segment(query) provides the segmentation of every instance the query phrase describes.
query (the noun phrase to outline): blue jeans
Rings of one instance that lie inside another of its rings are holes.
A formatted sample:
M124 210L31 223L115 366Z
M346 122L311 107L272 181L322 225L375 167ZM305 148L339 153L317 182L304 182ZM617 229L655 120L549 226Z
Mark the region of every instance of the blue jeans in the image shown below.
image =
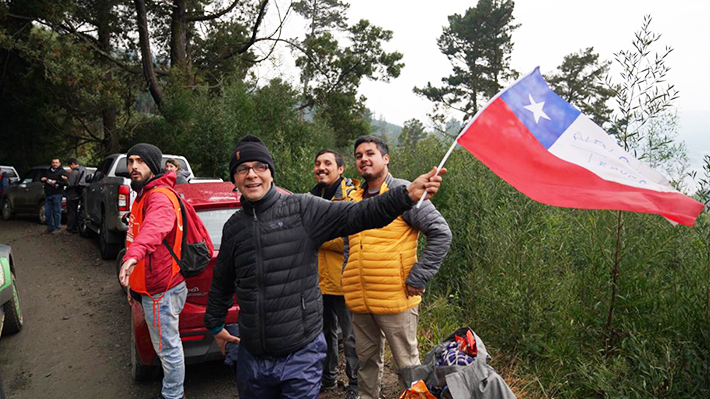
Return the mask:
M47 229L50 232L54 230L60 230L61 218L61 209L62 194L55 194L57 195L45 196L45 213Z
M239 346L237 369L237 380L239 396L242 399L317 399L320 391L323 366L326 353L326 344L322 333L304 347L295 352L283 357L261 357L253 356L243 345Z
M155 306L159 311L155 318L155 326L153 318L153 301L148 295L142 295L141 301L154 349L161 361L164 374L161 393L166 399L176 399L184 397L184 389L185 365L183 348L179 332L179 316L185 304L187 292L185 281L168 290ZM156 294L154 298L159 298L162 294ZM160 333L157 329L160 325Z

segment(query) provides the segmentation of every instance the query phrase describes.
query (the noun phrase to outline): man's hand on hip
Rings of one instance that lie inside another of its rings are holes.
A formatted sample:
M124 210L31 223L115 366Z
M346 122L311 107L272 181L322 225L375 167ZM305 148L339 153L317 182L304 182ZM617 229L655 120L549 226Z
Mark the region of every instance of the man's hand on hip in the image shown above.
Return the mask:
M119 276L120 283L125 287L128 287L130 274L132 273L137 262L135 259L128 259L122 264Z
M426 190L426 195L425 199L431 199L441 186L442 179L442 175L446 173L448 169L442 168L437 174L437 168L435 167L430 171L417 177L407 188L411 200L415 203L420 200L420 199Z
M406 291L407 297L418 296L422 295L425 291L425 289L423 288L417 288L407 284L406 287Z
M241 338L231 335L226 329L222 329L219 333L215 334L214 337L215 341L220 349L222 354L226 357L226 344L230 342L235 343L239 343Z

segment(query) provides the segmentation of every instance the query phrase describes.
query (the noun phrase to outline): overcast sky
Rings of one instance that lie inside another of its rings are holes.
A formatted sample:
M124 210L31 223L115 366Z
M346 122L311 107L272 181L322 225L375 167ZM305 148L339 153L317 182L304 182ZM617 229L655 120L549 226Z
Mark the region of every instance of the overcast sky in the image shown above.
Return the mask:
M513 34L512 67L524 74L539 65L543 73L552 72L567 54L592 46L602 59L613 60L613 53L623 49L630 49L634 33L640 29L645 14L653 16L651 30L663 34L655 49L660 52L667 45L675 49L666 62L672 69L667 79L681 92L676 104L680 118L680 138L687 143L693 167L699 169L703 154L710 154L710 102L705 98L710 91L710 79L707 73L710 68L710 0L599 0L586 2L565 0L518 0L515 5L514 18L521 26ZM438 86L441 78L450 74L451 65L435 44L444 26L448 25L447 16L455 13L462 14L478 1L447 0L433 1L377 0L350 0L350 24L364 17L374 24L393 31L395 38L384 47L389 51L398 51L403 53L405 66L400 76L388 83L365 81L360 90L367 98L367 106L379 117L399 125L414 117L427 124L426 114L432 110L432 103L412 93L413 86L424 86L428 82ZM292 16L285 36L292 37L304 31L305 21ZM291 73L295 83L299 72L288 72L289 56L284 54L282 73Z

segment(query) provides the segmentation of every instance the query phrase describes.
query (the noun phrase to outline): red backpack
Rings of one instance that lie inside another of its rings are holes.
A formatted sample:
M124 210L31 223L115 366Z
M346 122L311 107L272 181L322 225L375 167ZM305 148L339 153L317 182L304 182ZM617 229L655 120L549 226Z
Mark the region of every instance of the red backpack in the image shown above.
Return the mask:
M159 190L170 196L174 195L178 202L181 215L177 215L178 228L183 230L180 254L175 253L172 246L163 238L163 243L167 248L180 268L181 273L185 278L193 277L201 273L210 262L214 248L212 241L204 225L192 205L186 202L182 201L179 194L172 189L167 188L164 190ZM155 189L162 189L162 187Z

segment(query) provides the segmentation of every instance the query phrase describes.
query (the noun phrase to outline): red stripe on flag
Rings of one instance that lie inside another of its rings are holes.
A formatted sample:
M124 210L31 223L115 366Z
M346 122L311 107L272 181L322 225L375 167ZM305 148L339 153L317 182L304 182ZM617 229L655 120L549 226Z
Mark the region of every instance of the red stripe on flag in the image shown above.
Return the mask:
M500 97L489 105L459 139L458 143L469 151L501 178L535 201L554 206L587 209L610 209L662 215L671 220L691 227L704 206L697 201L678 192L662 192L625 185L605 180L585 168L558 158L545 149L527 129Z

